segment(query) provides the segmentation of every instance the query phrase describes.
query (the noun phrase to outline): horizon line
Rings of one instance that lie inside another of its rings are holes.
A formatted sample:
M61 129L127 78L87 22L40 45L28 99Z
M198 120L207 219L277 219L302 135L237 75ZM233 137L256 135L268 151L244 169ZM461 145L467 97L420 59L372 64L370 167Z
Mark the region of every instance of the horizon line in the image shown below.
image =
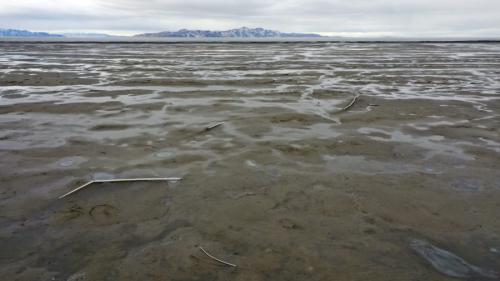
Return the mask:
M364 38L388 38L395 39L399 38L404 39L437 39L441 38L470 39L500 39L500 35L470 35L444 34L430 34L432 35L416 34L403 35L392 32L379 31L369 32L353 31L355 32L339 31L322 31L318 32L296 31L282 31L275 29L270 29L262 27L251 27L243 26L241 27L226 29L197 29L193 28L167 29L163 29L159 31L130 31L120 32L116 30L101 30L97 29L81 30L35 30L21 27L19 28L4 28L0 27L0 30L16 30L34 32L48 33L52 35L91 34L95 34L106 35L112 37L132 37L144 34L151 34L165 32L175 32L183 30L204 31L226 31L245 28L252 29L261 29L284 33L312 34L324 37L355 38L363 39Z

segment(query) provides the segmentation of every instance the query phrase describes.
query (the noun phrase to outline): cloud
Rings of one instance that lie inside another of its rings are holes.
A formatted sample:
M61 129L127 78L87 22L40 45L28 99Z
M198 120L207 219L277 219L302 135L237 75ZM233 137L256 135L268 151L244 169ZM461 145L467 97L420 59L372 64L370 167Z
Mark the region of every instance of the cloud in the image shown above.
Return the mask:
M120 33L136 33L177 29L182 28L213 29L224 29L245 26L258 26L285 31L308 32L321 32L331 34L358 34L363 35L386 34L397 36L493 36L500 37L500 1L496 0L410 0L239 0L81 0L77 1L57 0L17 0L3 3L0 12L0 27L22 28L49 31L104 31Z

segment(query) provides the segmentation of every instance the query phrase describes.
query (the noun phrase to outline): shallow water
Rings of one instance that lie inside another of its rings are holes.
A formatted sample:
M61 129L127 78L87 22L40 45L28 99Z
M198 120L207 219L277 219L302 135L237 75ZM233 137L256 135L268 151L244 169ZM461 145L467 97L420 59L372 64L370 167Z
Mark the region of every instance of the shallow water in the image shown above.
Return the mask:
M72 44L0 43L0 275L7 280L394 280L451 280L438 265L463 264L461 277L490 280L500 271L500 246L500 196L500 44L332 43L196 44ZM55 198L92 179L131 178L136 177L184 177L179 183L143 183L95 184L60 201ZM240 266L236 269L221 266L199 251L199 245L217 257ZM415 241L430 241L428 245L415 251ZM349 110L341 111L357 95L361 96ZM205 129L224 120L224 124L210 130ZM482 275L472 268L489 272Z

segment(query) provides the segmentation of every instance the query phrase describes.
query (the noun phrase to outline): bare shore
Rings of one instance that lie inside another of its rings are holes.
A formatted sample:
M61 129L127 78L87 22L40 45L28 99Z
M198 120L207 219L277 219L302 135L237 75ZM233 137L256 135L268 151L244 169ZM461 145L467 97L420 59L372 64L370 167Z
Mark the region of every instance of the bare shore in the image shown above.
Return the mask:
M414 248L412 241L426 241L485 271L467 271L462 278L472 280L495 280L500 266L500 44L345 44L341 43L251 44L58 44L0 43L0 274L2 280L418 280L456 280ZM61 200L57 197L92 179L133 178L137 177L183 177L181 182L96 184ZM199 246L221 259L236 264L237 268L227 267L204 255ZM443 257L446 269L460 271L460 262ZM220 122L225 123L208 131L207 127ZM358 97L351 107L341 110Z

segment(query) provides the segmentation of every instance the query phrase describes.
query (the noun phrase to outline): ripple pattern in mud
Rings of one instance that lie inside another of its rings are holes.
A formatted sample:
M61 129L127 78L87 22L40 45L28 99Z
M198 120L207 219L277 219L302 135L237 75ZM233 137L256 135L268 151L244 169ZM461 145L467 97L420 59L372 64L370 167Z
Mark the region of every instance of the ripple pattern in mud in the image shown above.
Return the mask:
M222 280L430 280L448 280L447 276L489 278L499 271L499 245L500 151L500 44L377 44L373 43L187 44L72 44L0 43L0 276L6 280ZM53 199L94 178L183 177L182 182L170 183L98 184L60 202ZM211 264L199 251L200 244L215 255L242 266L245 270L226 271ZM346 112L341 110L359 93L359 98ZM424 241L446 246L446 251Z

